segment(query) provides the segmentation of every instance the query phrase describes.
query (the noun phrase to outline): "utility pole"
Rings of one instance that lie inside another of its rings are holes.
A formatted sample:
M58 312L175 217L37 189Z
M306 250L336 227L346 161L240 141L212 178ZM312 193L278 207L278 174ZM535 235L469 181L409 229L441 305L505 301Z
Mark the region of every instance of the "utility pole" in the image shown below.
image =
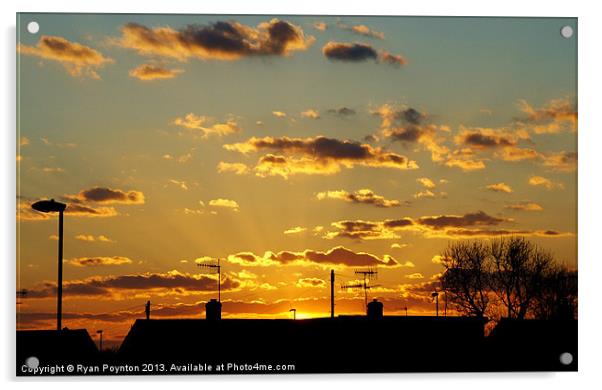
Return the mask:
M334 293L335 275L334 270L331 270L330 277L330 290L331 295L330 299L331 309L331 319L334 319Z

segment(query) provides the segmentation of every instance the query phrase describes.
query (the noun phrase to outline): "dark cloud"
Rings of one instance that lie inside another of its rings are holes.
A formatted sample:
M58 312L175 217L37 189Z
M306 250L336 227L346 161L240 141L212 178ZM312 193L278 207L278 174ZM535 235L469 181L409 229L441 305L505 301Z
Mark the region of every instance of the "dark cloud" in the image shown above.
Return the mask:
M220 21L207 25L189 25L182 29L176 30L166 27L151 28L135 23L128 23L121 28L122 36L116 41L120 46L135 50L140 54L174 58L183 61L192 58L227 60L234 60L251 56L285 56L296 50L305 50L313 43L314 38L310 36L306 37L300 27L286 21L274 19L261 23L255 28L232 21Z
M286 251L276 252L267 252L262 256L247 252L239 253L228 256L228 261L237 264L248 266L268 266L280 264L283 265L305 265L320 264L332 266L333 265L341 265L353 267L370 266L397 266L398 264L396 260L389 256L384 256L382 259L375 255L363 252L355 252L346 248L341 246L337 246L327 251L306 250L301 252Z
M81 191L75 195L66 195L65 197L68 201L76 203L89 202L104 203L108 204L112 203L135 204L142 204L146 201L142 192L133 190L129 191L125 191L118 189L113 189L105 187L94 187Z
M96 257L86 257L74 258L67 261L69 264L80 267L92 267L103 266L118 265L131 264L132 260L126 257L120 256L98 256Z
M463 139L463 143L470 146L480 148L494 148L501 147L514 146L516 142L502 135L486 134L476 131L474 132L467 132L462 135Z
M242 143L224 145L225 149L242 153L248 153L263 150L271 150L299 157L293 157L280 155L268 154L261 157L258 164L254 169L258 176L269 176L280 175L286 178L291 175L300 173L328 175L339 172L342 167L351 168L356 165L372 167L384 167L400 169L417 169L417 164L404 156L354 141L334 139L321 136L310 138L293 138L285 137L270 137L258 138L254 137Z
M507 219L499 218L491 216L482 211L479 211L475 213L468 213L461 216L453 215L445 215L429 217L422 217L417 219L416 222L421 225L436 229L440 229L450 227L484 226L500 225L498 224L508 221Z
M325 57L331 60L339 61L358 62L369 60L377 60L378 56L378 52L371 46L367 44L357 43L347 43L330 41L323 47L322 51Z
M169 293L181 295L209 292L215 290L216 279L205 275L200 275L171 271L166 273L148 273L125 275L92 277L87 279L66 281L63 284L63 292L65 297L103 297L107 298L122 293L128 293L136 291ZM25 298L44 298L56 296L56 283L45 283L26 290ZM240 287L240 282L232 277L225 277L222 281L222 290L232 290Z
M343 117L354 115L357 113L354 109L347 107L343 106L337 108L329 109L328 108L327 113L337 115Z

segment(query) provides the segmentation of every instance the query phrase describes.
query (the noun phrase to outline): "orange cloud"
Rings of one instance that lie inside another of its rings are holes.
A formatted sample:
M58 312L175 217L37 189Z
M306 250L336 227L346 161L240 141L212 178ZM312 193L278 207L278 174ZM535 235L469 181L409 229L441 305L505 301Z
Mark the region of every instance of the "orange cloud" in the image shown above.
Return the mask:
M209 201L209 205L213 207L226 208L231 209L235 211L239 211L239 205L236 201L228 199L218 198L219 199L214 199Z
M337 22L336 26L343 30L350 31L356 34L364 36L378 39L382 40L385 38L384 33L373 29L365 25L360 24L356 25L349 25L345 23L341 22Z
M184 72L180 69L168 69L168 68L151 64L142 64L137 67L129 71L129 75L140 80L145 81L159 80L166 79L170 79L174 78Z
M301 116L305 118L312 119L319 119L320 117L320 115L318 111L313 109L311 109L301 112Z
M61 64L67 71L73 77L86 76L96 79L100 79L97 70L106 64L114 61L104 56L103 54L87 46L74 42L72 42L62 37L45 35L41 37L36 46L30 46L19 44L18 49L19 53L38 57L47 60L55 61Z
M326 283L323 279L315 278L302 278L297 281L296 286L302 288L322 288L326 287Z
M237 163L219 162L219 163L217 167L218 172L222 173L225 172L229 172L233 173L237 175L243 175L248 174L250 170L248 166L242 163Z

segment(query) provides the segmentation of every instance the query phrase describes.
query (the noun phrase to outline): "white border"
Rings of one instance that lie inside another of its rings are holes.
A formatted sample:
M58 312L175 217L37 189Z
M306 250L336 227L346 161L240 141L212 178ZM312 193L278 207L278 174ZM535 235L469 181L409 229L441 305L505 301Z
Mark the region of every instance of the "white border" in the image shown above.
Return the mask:
M258 389L277 388L297 389L322 385L349 389L373 387L408 387L457 389L506 389L515 385L519 389L530 385L548 389L593 388L600 385L600 356L601 308L598 291L602 274L600 254L600 226L602 219L600 207L600 156L602 125L600 118L601 60L599 39L602 35L602 15L595 1L564 1L550 0L541 2L520 0L486 1L455 0L400 2L373 0L352 4L347 0L307 0L295 2L260 0L225 0L212 2L177 0L159 2L141 1L106 0L96 3L72 0L23 0L14 5L1 2L2 46L0 61L3 88L1 108L5 126L0 143L3 151L0 164L1 203L0 246L3 250L2 263L3 296L0 302L2 314L1 327L0 378L10 387L79 388L84 380L88 389L106 388L108 382L121 382L146 381L145 385L154 389L163 387L165 382L177 380L179 386L193 388L214 386ZM191 377L103 378L101 383L98 378L71 379L65 382L14 381L15 247L15 14L19 12L102 12L135 13L294 14L480 16L550 16L579 17L579 253L580 295L579 308L580 330L579 373L547 374L439 374L285 376L261 377Z

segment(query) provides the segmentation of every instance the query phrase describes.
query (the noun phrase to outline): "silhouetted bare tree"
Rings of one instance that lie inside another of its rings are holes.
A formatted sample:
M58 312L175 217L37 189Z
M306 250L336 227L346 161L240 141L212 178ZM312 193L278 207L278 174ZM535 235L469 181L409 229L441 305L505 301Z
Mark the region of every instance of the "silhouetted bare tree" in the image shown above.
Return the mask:
M534 317L541 319L572 319L576 318L577 312L577 297L578 293L577 284L577 272L569 270L566 266L558 265L554 265L547 273L544 277L544 281L541 289L533 306Z
M451 243L440 257L445 270L440 279L443 288L452 304L463 314L481 317L485 316L490 302L489 295L489 281L493 263L489 254L489 248L481 242L472 242L463 241Z
M506 317L520 319L531 317L544 319L563 318L575 318L577 302L577 273L555 263L552 254L521 237L495 239L490 241L459 241L450 243L441 256L441 262L445 269L440 278L440 282L450 301L461 314L482 317L499 317L503 306Z
M534 244L521 237L493 239L491 245L491 254L494 264L494 271L491 276L491 285L492 289L507 309L507 318L524 319L543 288L546 274L551 270L553 263L553 256L548 252L541 249Z

